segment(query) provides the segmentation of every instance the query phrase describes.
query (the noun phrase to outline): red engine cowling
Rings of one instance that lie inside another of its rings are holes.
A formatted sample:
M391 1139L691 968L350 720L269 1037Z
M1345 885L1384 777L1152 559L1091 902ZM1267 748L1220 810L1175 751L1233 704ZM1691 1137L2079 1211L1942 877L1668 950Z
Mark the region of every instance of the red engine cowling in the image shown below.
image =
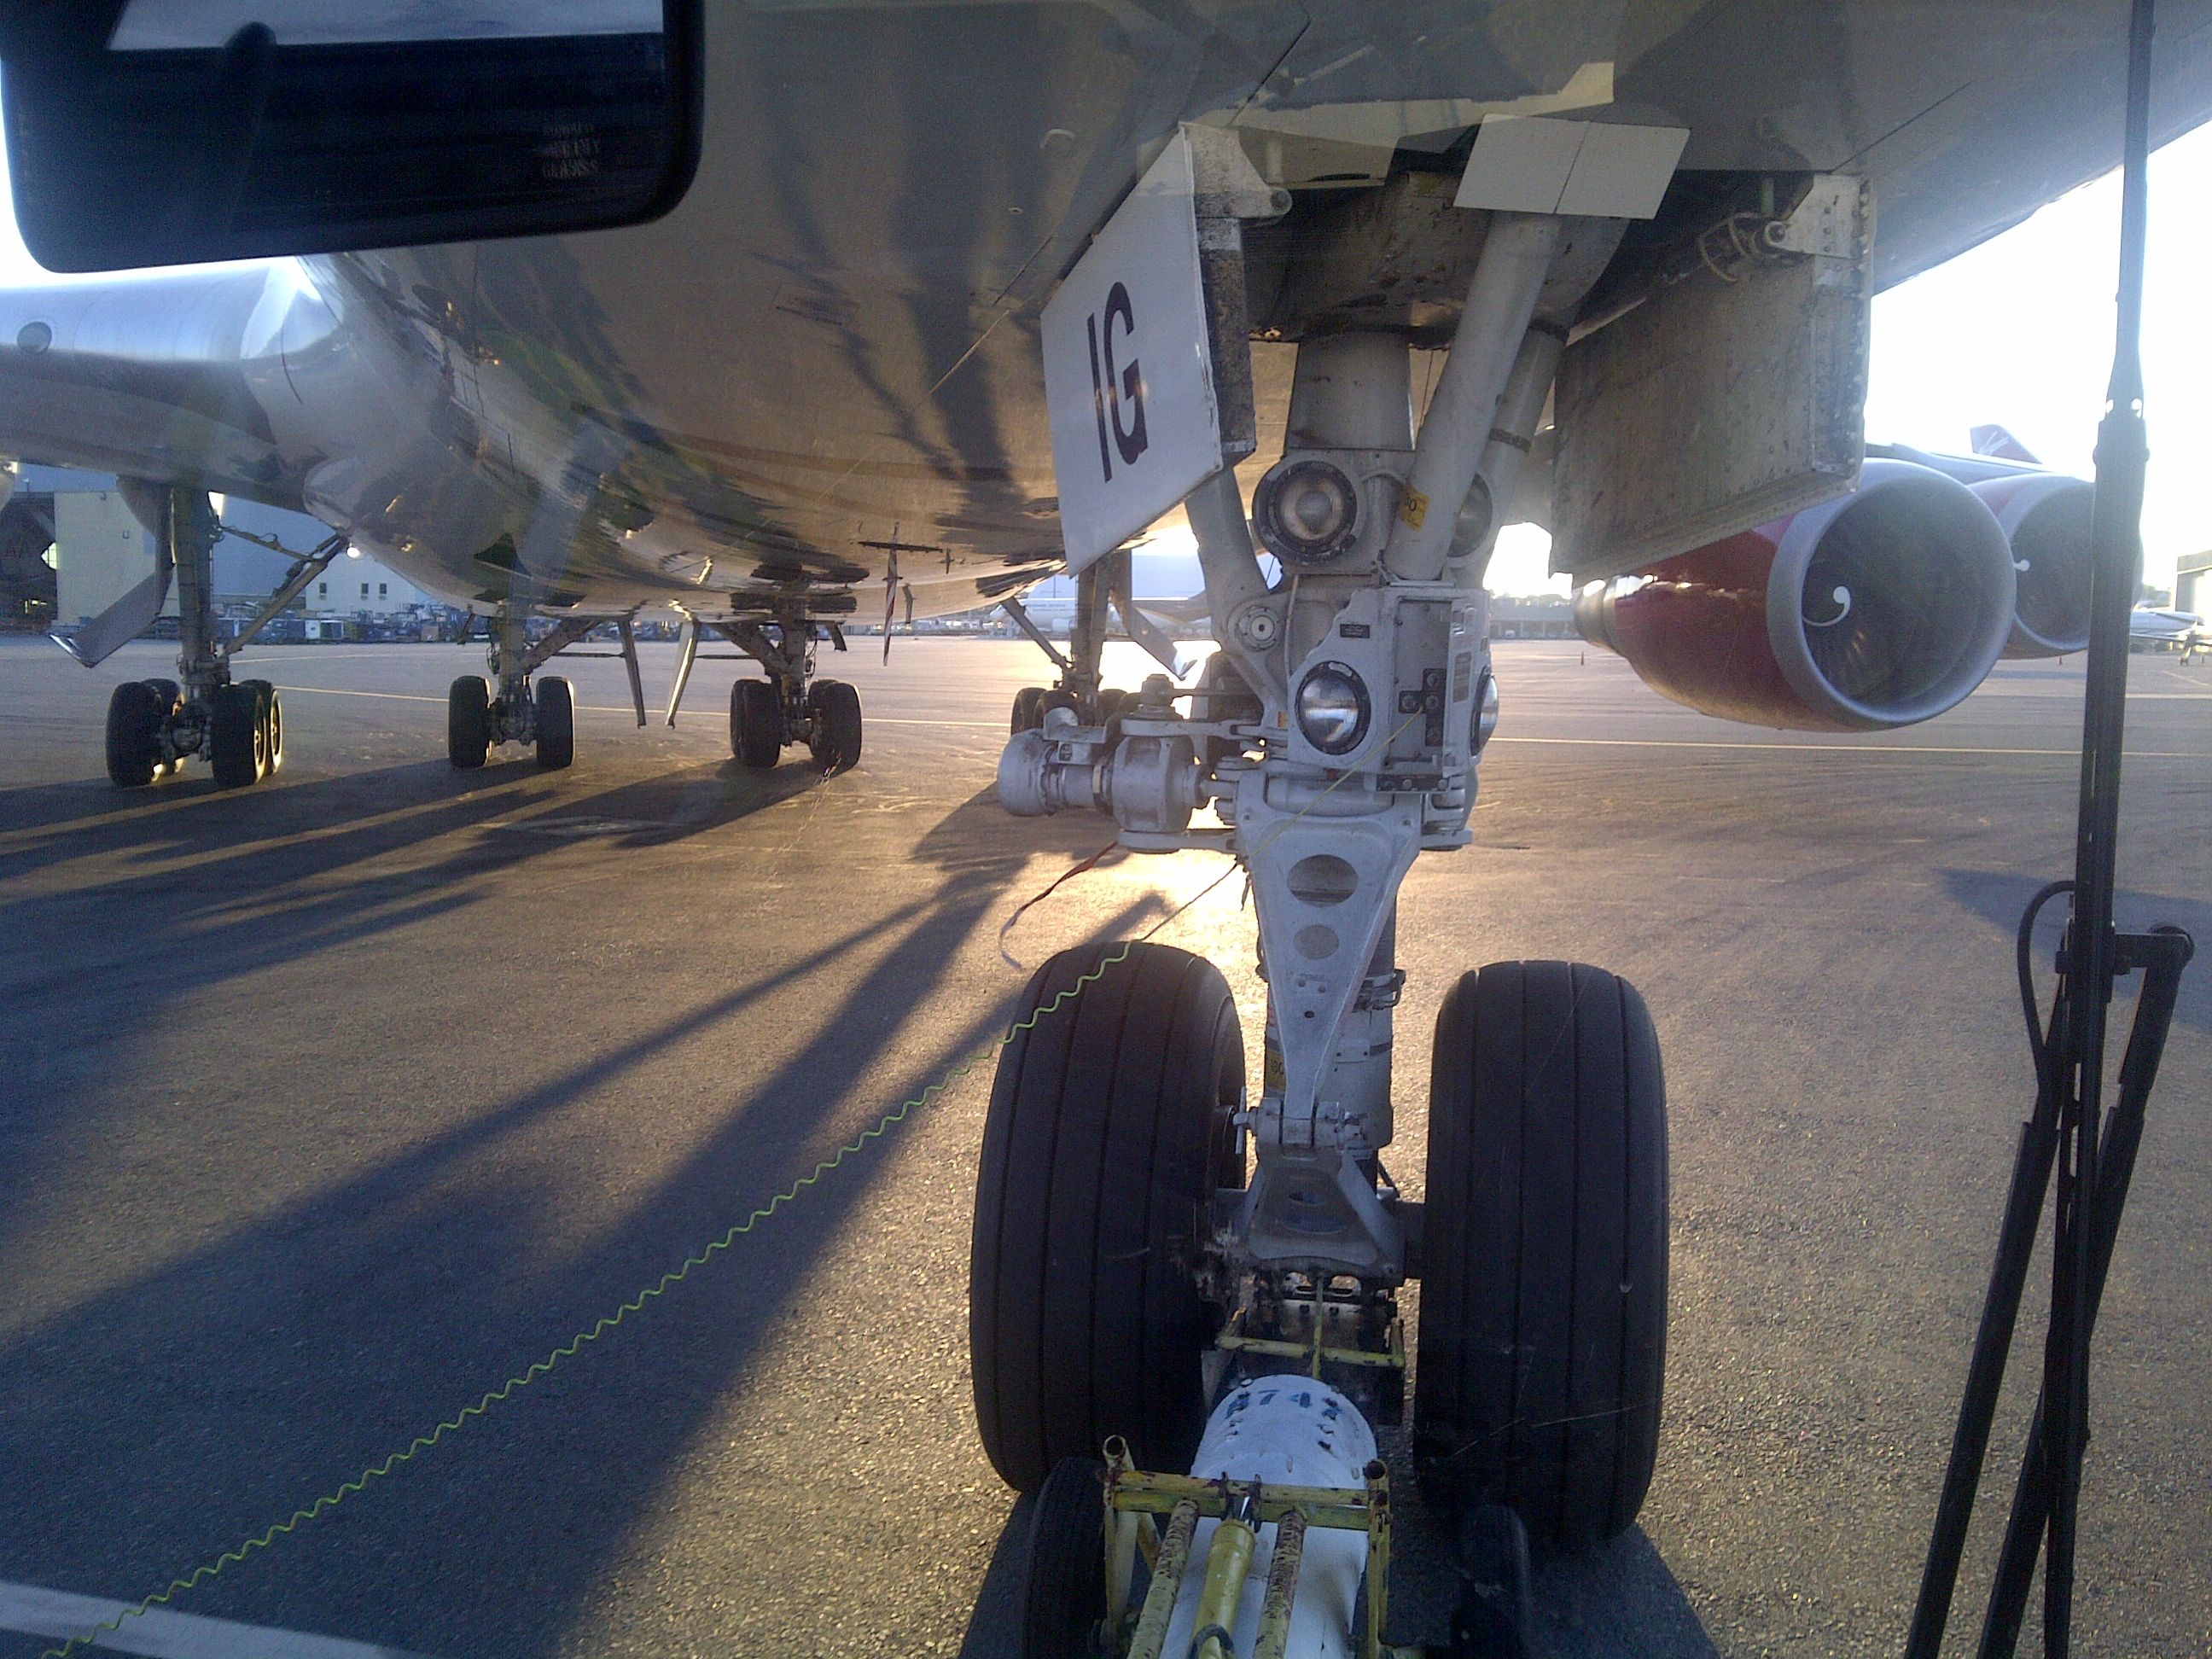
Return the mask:
M2094 489L2087 481L2052 473L2026 472L1978 480L1970 486L1991 510L2008 538L2016 571L2017 598L2013 628L2004 654L2012 657L2050 657L2087 649L2090 625L2091 529Z
M1820 731L1879 729L1923 721L1953 708L1977 686L2005 649L2013 632L2016 585L2013 551L1992 508L1965 484L1929 468L1899 460L1868 459L1853 493L1660 563L1628 581L1586 589L1576 603L1577 626L1585 638L1620 653L1656 690L1699 711L1749 724Z

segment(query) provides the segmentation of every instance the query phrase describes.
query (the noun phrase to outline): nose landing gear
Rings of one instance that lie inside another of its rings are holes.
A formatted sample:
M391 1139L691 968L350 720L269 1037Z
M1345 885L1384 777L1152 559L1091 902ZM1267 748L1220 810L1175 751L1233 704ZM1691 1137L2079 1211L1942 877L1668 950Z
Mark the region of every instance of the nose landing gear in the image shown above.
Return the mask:
M1159 945L1090 946L1046 965L999 1065L978 1188L970 1322L978 1413L987 1451L1010 1485L1064 1500L1068 1461L1127 1449L1103 1473L1106 1607L1087 1636L1094 1650L1146 1658L1385 1653L1390 1508L1382 1465L1314 1473L1302 1459L1397 1420L1407 1390L1397 1293L1422 1279L1412 1430L1422 1491L1474 1537L1584 1547L1628 1527L1652 1478L1661 1403L1667 1264L1664 1089L1650 1016L1626 981L1579 964L1507 962L1468 975L1445 1000L1436 1029L1425 1203L1407 1200L1389 1174L1399 886L1418 854L1467 846L1480 757L1493 724L1484 572L1495 525L1462 502L1509 499L1570 319L1596 267L1554 217L1495 212L1482 221L1461 319L1416 441L1405 335L1328 328L1299 343L1285 450L1261 529L1285 574L1270 585L1229 461L1186 499L1219 650L1195 692L1158 680L1107 718L1085 680L1083 614L1060 689L1024 692L998 774L1000 801L1018 816L1089 806L1112 815L1132 851L1224 850L1248 870L1267 1007L1257 1090L1242 1094L1242 1039L1220 975ZM1526 1571L1504 1559L1468 1571L1463 1630L1526 1633ZM1235 221L1211 216L1212 142L1192 137L1200 260L1233 258ZM1324 1564L1330 1527L1364 1530L1365 1595ZM1225 1453L1216 1439L1285 1400L1293 1419ZM1248 328L1208 313L1216 388L1237 382L1221 356ZM1209 305L1234 313L1241 284L1208 283ZM1099 619L1104 559L1084 574Z

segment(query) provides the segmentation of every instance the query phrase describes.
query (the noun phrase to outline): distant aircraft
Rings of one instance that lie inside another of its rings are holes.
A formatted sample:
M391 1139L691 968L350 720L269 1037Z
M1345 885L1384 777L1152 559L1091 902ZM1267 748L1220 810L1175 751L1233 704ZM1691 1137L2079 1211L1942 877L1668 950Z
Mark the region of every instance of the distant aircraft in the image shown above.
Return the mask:
M2201 615L2175 609L2143 605L2136 606L2130 613L2130 629L2131 644L2141 647L2188 651L2206 647L2205 620Z

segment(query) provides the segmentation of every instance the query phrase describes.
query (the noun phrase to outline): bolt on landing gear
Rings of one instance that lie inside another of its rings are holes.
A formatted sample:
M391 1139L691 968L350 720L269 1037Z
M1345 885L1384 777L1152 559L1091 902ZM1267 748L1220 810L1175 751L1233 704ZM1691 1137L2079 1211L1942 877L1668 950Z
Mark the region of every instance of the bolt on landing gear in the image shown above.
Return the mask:
M969 1312L976 1407L986 1452L1011 1486L1036 1493L1034 1547L1045 1548L1048 1504L1089 1482L1093 1555L1077 1642L1044 1635L1024 1652L1195 1656L1385 1652L1389 1493L1371 1429L1401 1419L1407 1365L1396 1295L1423 1279L1411 1426L1421 1489L1471 1537L1578 1548L1628 1527L1654 1473L1664 1346L1668 1212L1663 1080L1650 1013L1626 981L1578 963L1504 962L1466 975L1444 999L1435 1033L1425 1204L1406 1199L1389 1173L1399 885L1418 854L1466 847L1480 757L1495 718L1483 577L1496 524L1546 400L1565 329L1620 226L1498 212L1467 216L1472 280L1417 441L1405 333L1317 329L1298 345L1285 453L1260 483L1251 519L1226 462L1186 498L1219 653L1194 691L1158 677L1109 721L1058 708L1010 738L998 772L1001 801L1018 817L1089 806L1112 816L1130 850L1217 849L1248 870L1267 1004L1257 1090L1245 1089L1244 1041L1225 981L1208 963L1161 945L1089 945L1048 960L1025 992L989 1103L977 1192ZM1186 131L1197 177L1193 259L1237 258L1237 214L1271 210L1234 139ZM1239 315L1208 337L1216 387L1232 386L1248 326ZM1242 273L1206 270L1213 310L1241 307ZM1464 1627L1522 1624L1513 1595ZM1271 587L1257 560L1255 532L1285 572ZM1148 1527L1149 1588L1131 1565Z
M493 631L489 665L498 690L483 677L471 675L456 678L448 692L448 759L459 769L480 769L494 746L510 742L533 747L540 769L564 769L574 763L574 706L572 684L564 677L535 674L544 663L585 636L605 617L565 617L533 644L527 636L528 606L511 602L501 605Z
M732 683L729 706L732 756L750 770L769 770L778 764L783 747L804 743L817 767L827 775L843 772L856 765L862 750L862 716L858 690L847 682L814 678L814 655L818 625L793 615L772 623L742 621L719 625L728 639L767 671L767 679L741 678ZM827 632L837 651L845 649L842 632L830 624Z
M123 480L124 492L135 514L155 531L156 575L125 598L93 630L113 636L96 645L70 641L72 653L90 665L151 621L161 607L173 571L178 599L180 680L157 678L120 684L112 693L105 726L105 762L110 781L118 787L141 787L180 770L187 758L204 757L217 787L234 789L273 775L283 759L283 717L277 691L267 680L232 681L229 653L290 596L287 592L229 647L217 639L212 594L212 550L221 531L209 497L203 491ZM298 586L329 561L331 544L294 568Z

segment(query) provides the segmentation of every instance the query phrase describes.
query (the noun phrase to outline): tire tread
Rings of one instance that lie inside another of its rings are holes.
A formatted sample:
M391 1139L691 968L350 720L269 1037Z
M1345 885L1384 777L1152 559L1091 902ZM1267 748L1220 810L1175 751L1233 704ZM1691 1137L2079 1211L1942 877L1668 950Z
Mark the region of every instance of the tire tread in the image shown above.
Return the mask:
M1061 952L1042 966L1022 996L1018 1025L1080 985L1073 998L1016 1033L1000 1059L980 1159L972 1252L970 1333L978 1423L988 1454L1011 1486L1032 1490L1063 1456L1095 1457L1104 1434L1124 1433L1151 1467L1187 1462L1200 1428L1199 1355L1210 1332L1187 1265L1190 1226L1179 1213L1199 1213L1209 1188L1214 1109L1243 1085L1243 1051L1228 985L1208 963L1168 946L1098 945Z
M1424 1484L1435 1500L1455 1506L1503 1501L1520 1511L1533 1536L1553 1546L1583 1547L1615 1534L1632 1522L1651 1478L1663 1366L1666 1246L1663 1080L1649 1013L1631 985L1598 969L1562 963L1506 963L1484 968L1455 985L1439 1012L1431 1099L1429 1241L1418 1349L1415 1439Z

